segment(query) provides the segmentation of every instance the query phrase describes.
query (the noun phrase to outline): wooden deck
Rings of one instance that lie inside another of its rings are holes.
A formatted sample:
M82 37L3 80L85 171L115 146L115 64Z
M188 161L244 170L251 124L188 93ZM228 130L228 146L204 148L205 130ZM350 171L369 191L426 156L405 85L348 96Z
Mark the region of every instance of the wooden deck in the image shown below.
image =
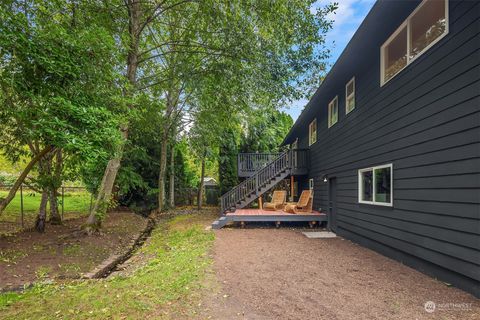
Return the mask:
M284 211L276 211L257 209L238 209L233 212L230 212L225 215L230 216L246 216L244 215L251 216L309 216L307 217L316 216L322 216L327 214L323 213L313 210L312 213L306 213L298 214L288 213Z
M256 209L238 209L233 212L229 212L211 225L213 229L219 229L231 221L235 221L243 223L248 222L274 222L278 225L282 222L308 222L311 226L324 221L328 221L326 213L315 211L308 213L294 214L281 211L271 211Z

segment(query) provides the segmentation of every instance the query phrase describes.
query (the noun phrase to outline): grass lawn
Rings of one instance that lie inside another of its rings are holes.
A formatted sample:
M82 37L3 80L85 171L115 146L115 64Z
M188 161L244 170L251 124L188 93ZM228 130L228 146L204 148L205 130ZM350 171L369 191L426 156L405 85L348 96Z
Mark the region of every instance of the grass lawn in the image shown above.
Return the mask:
M65 192L64 199L65 203L64 206L65 214L78 216L89 212L90 202L90 193L83 191L76 191L74 192ZM24 191L23 196L24 218L26 221L35 220L35 218L39 208L41 198L41 194L28 190ZM0 216L0 221L19 222L20 220L21 205L20 192L17 192L15 197ZM6 191L0 191L0 198L5 198L9 192ZM59 208L61 211L61 196L59 196Z
M152 318L175 319L180 314L187 317L194 313L202 280L211 261L207 254L214 241L214 232L204 230L206 218L210 221L210 216L203 218L199 215L182 215L162 223L153 232L150 238L141 250L142 255L149 257L145 265L128 276L97 280L72 282L62 285L40 285L28 290L22 294L0 294L0 319L142 319Z

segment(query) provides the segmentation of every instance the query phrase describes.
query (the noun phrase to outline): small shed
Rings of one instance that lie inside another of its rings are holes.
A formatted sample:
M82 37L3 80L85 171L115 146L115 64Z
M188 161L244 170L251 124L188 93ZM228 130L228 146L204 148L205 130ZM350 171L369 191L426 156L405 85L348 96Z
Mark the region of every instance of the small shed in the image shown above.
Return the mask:
M218 199L220 196L220 192L218 184L215 178L211 177L204 177L204 185L205 203L208 205L218 205Z

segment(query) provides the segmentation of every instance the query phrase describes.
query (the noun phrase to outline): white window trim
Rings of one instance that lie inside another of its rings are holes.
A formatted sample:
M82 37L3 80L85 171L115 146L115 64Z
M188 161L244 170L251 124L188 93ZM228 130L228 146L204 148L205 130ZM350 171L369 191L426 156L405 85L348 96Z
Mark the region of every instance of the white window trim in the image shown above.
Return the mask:
M346 84L345 89L345 113L346 115L353 111L356 107L356 103L355 94L356 90L355 85L355 77L354 77ZM353 107L349 112L348 107L348 100L350 96L354 95L354 105ZM353 82L353 91L349 96L348 94L348 89L347 91L348 86Z
M318 128L316 121L318 120L315 118L311 123L310 121L309 128L309 146L313 145L317 140L317 136ZM314 139L312 139L313 135L312 134L312 125L315 121L315 134ZM316 141L311 141L314 140Z
M410 58L410 39L411 35L410 28L410 23L411 17L417 13L418 11L428 0L423 0L417 7L405 20L396 30L384 43L380 49L380 86L384 85L394 78L414 61L433 46L446 36L449 32L449 0L445 0L445 19L446 21L445 32L437 38L420 52L413 58ZM407 31L407 62L405 66L401 69L396 72L390 79L386 80L384 79L385 75L384 62L384 50L387 45L398 35L406 25Z
M393 207L393 168L393 164L391 163L389 164L376 166L362 169L358 170L358 202L363 204L367 204L383 206ZM376 184L374 170L377 169L381 169L383 168L390 168L390 184L391 188L390 195L390 203L380 202L375 202ZM362 200L363 188L362 177L362 173L367 171L372 171L372 182L373 186L372 201L368 201Z
M339 115L338 114L338 94L336 97L329 102L328 107L328 118L327 120L328 124L328 128L330 128L338 122ZM332 108L330 107L336 100L337 108L337 118L335 122L333 123L330 122L331 118L331 114Z
M310 179L309 180L309 190L313 190L314 186L314 179L312 178Z

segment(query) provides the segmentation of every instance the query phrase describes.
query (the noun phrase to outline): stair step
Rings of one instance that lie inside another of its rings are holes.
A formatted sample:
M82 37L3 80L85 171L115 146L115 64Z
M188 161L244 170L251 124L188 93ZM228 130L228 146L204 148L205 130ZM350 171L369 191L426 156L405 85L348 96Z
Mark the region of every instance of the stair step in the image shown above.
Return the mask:
M228 223L228 219L226 217L222 217L212 223L211 225L212 229L220 229Z

